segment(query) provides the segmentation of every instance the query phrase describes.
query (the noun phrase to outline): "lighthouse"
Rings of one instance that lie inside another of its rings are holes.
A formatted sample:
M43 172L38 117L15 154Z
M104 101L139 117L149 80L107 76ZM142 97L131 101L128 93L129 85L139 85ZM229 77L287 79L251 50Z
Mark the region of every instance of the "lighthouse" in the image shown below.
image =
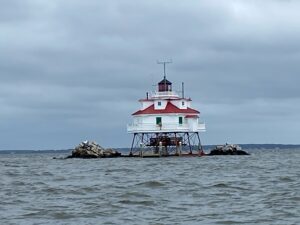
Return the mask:
M172 82L169 81L166 76L166 64L170 62L162 62L164 69L164 76L162 80L158 82L156 90L147 94L145 98L139 100L141 107L140 109L132 114L133 120L132 124L127 125L127 132L133 135L133 137L130 152L130 156L152 157L170 156L199 155L202 150L202 146L200 136L200 132L205 132L205 124L200 121L200 112L192 107L192 102L191 98L185 98L184 93L184 86L182 82L182 92L180 97L172 88Z

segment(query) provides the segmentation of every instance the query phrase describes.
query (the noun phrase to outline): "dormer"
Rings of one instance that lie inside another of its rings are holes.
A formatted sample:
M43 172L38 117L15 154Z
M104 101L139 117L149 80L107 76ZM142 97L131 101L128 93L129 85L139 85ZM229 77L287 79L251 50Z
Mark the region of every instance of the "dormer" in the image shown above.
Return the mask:
M177 108L182 109L187 109L189 107L187 101L184 99L175 99L177 100L173 100L171 101L173 105L175 105Z
M165 109L168 102L164 100L160 99L159 100L155 100L154 103L154 109L156 110L160 110Z

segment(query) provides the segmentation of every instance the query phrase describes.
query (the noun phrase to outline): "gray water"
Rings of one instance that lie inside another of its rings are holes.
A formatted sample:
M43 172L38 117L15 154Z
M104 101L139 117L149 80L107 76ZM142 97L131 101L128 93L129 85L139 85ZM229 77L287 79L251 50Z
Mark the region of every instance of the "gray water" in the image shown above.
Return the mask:
M300 224L300 150L273 151L254 151L251 156L224 156L185 158L167 158L151 159L129 158L101 159L80 159L54 160L52 154L0 155L0 224L139 224L226 224L280 224L284 225L295 224Z

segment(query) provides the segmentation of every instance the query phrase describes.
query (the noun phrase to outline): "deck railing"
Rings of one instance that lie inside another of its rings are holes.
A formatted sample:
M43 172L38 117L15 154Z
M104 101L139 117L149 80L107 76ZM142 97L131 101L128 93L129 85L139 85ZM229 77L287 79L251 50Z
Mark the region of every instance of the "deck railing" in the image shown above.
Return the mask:
M129 133L133 133L152 132L202 132L206 130L205 123L200 123L193 125L192 123L191 125L187 124L180 124L168 123L164 123L160 125L151 124L145 123L138 123L136 124L131 124L127 125L127 130Z
M151 93L152 98L156 98L165 96L178 98L179 97L177 93L174 91L166 91L162 92L156 91Z

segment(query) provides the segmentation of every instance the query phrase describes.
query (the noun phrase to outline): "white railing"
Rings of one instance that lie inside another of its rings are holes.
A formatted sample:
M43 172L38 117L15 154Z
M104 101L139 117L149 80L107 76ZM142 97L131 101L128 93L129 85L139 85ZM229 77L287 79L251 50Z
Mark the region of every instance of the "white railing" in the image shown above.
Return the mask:
M163 96L172 97L179 97L177 93L173 91L166 91L162 92L157 91L153 92L152 91L151 96L152 98L165 97Z
M203 132L207 129L206 128L204 123L192 124L191 125L187 124L181 124L183 125L177 124L169 124L163 123L162 125L158 125L145 123L140 123L138 124L131 124L127 125L127 132L130 133L155 132Z

